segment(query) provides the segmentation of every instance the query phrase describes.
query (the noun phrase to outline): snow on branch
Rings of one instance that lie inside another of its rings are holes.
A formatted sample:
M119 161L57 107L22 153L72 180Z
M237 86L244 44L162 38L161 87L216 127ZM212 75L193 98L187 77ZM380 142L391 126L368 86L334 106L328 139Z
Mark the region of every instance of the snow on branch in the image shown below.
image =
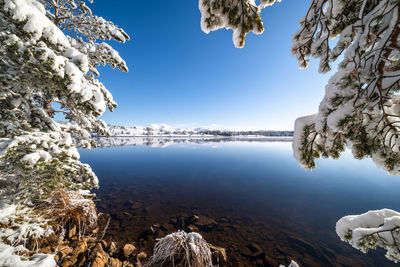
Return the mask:
M339 157L341 152L345 150L346 144L351 143L354 157L360 159L370 156L378 166L393 174L400 174L399 134L400 120L400 97L398 93L400 86L400 55L399 42L400 24L399 16L400 2L396 0L354 0L350 1L328 0L313 0L307 13L300 23L301 28L293 37L294 43L291 51L296 55L301 67L307 67L309 57L320 58L320 71L324 73L330 70L330 63L336 60L342 54L344 59L340 62L338 70L330 79L325 88L325 96L320 104L318 114L301 118L296 121L293 147L295 157L304 168L315 168L314 158L322 157ZM329 39L339 37L336 45L331 49Z
M251 0L199 0L199 9L201 13L201 27L202 31L208 34L210 31L214 31L222 28L231 29L233 30L233 42L236 47L240 48L244 46L245 42L245 36L250 32L257 34L261 34L264 30L263 23L260 16L261 8L274 4L277 0L263 0L259 1ZM282 0L278 0L279 3Z
M360 215L345 216L338 221L336 225L336 231L342 241L346 241L355 248L360 250L365 253L370 249L374 249L377 247L381 247L386 250L387 250L386 257L395 262L400 262L400 213L389 209L369 211Z

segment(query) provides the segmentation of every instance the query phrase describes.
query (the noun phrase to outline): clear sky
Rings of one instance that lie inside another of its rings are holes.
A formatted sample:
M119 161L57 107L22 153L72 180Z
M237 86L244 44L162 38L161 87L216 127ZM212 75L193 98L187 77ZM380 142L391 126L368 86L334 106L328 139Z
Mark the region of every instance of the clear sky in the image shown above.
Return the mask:
M298 22L305 15L310 1L302 0L285 0L263 10L262 14L265 30L262 35L248 34L244 48L240 49L235 48L232 42L232 31L223 29L205 35L200 28L200 13L198 9L198 0L151 1L135 0L95 0L91 6L93 13L112 21L123 29L131 36L131 40L124 44L111 43L126 61L130 70L128 74L109 68L102 68L100 78L113 95L119 106L113 113L108 112L102 117L107 123L123 125L146 125L152 123L166 123L173 126L182 127L217 125L222 128L241 129L293 129L294 121L297 117L315 113L323 96L325 83L332 73L323 75L318 73L317 60L313 60L307 70L300 70L296 60L290 51L292 34L298 29Z

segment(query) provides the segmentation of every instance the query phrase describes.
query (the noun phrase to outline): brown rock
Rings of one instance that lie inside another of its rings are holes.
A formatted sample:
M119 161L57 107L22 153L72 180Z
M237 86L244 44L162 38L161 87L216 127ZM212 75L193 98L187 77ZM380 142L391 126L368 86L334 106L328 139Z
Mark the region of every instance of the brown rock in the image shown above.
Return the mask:
M239 251L240 254L247 257L251 257L253 254L248 247L241 247Z
M78 260L76 264L78 266L82 266L86 261L86 256L85 254L87 253L81 253L78 258Z
M110 258L109 261L109 267L122 267L122 262L118 259L114 258Z
M66 258L66 256L67 256L73 252L73 249L67 246L60 246L58 249L57 255L59 258L59 260L62 260Z
M218 266L219 264L223 264L227 263L227 257L225 248L220 247L211 245L210 248L210 249L212 253L213 263Z
M190 224L187 228L188 231L193 232L199 232L199 231L198 227L192 224Z
M54 253L53 252L51 247L49 246L42 248L39 250L39 253L50 254Z
M108 263L108 259L109 257L107 253L105 253L100 243L98 243L92 251L90 255L89 260L91 263L90 267L104 267Z
M131 244L125 244L123 248L123 252L125 257L128 258L136 249L136 247Z
M254 243L252 243L248 245L247 246L251 252L253 257L258 257L263 253L261 248L256 244Z
M193 215L189 218L191 223L194 223L198 221L199 220L199 216L195 215Z
M168 223L164 224L160 227L168 233L172 233L175 229L174 225L170 224L171 223Z
M136 258L137 262L137 263L139 266L143 264L147 257L147 254L146 253L142 251L142 252L139 253Z
M73 255L77 256L82 253L86 251L87 251L88 247L86 242L84 241L80 241L78 242L77 242L73 249Z
M111 255L117 251L117 246L116 242L114 242L112 241L109 246L108 249L108 253Z
M101 240L100 242L102 245L103 249L105 249L105 251L108 247L108 244L105 240Z
M61 266L64 267L69 267L73 265L77 262L77 257L73 256L69 256L71 257L66 258L63 262Z
M263 259L264 265L264 266L269 267L274 267L278 266L278 262L273 259L270 257L266 255Z
M155 237L157 238L161 238L165 236L165 234L161 229L157 229L155 233Z
M205 216L199 216L199 219L194 223L193 224L199 228L201 230L206 231L211 230L217 226L217 222L213 219Z

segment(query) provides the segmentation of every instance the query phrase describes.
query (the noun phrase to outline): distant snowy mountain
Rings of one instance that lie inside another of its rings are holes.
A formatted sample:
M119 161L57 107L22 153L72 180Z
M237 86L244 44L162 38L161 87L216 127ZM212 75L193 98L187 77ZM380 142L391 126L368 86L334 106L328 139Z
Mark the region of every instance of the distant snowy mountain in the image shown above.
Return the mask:
M215 127L206 128L208 127L188 128L175 128L166 124L151 124L147 126L123 126L109 125L111 136L116 137L150 137L148 136L157 137L197 137L195 136L204 137L223 136L227 137L231 136L236 137L250 137L265 136L278 137L276 136L293 137L293 131L269 131L265 130L253 131L236 131L216 129Z

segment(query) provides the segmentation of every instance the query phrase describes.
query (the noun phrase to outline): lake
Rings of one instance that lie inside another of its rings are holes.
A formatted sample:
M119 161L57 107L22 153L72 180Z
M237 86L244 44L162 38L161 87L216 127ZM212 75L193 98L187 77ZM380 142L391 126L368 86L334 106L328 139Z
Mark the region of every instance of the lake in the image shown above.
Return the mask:
M95 191L99 200L95 202L100 211L110 214L112 219L105 238L125 242L137 242L138 246L146 246L150 254L154 239L177 229L198 229L205 239L212 244L226 248L231 266L266 266L277 262L287 264L292 259L305 266L396 266L385 258L383 250L371 251L367 254L359 252L340 240L335 231L336 221L346 215L363 213L372 209L388 208L400 211L399 191L400 177L391 176L376 167L371 160L356 161L347 151L340 160L324 159L318 160L316 169L312 171L303 170L292 156L291 142L275 140L204 140L172 140L127 138L123 141L117 139L112 142L103 142L104 148L97 148L90 151L80 150L82 161L90 164L100 179L100 188ZM188 225L192 215L201 217L202 224Z

